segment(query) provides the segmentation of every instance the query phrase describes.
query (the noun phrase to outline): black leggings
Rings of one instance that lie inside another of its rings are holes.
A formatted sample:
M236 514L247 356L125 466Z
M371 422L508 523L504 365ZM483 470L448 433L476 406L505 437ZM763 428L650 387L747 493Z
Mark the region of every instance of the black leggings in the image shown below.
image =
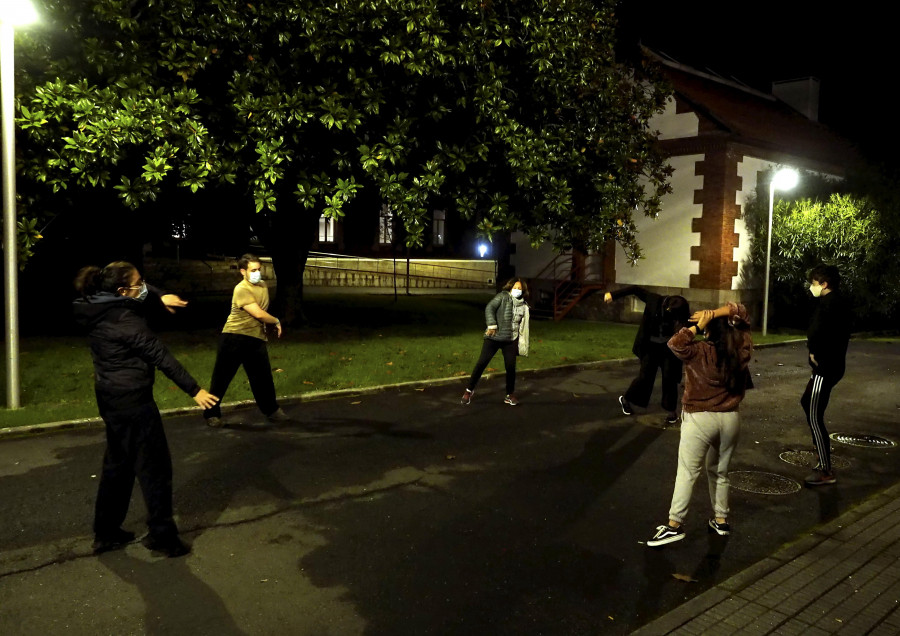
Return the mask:
M819 456L821 470L831 473L831 451L830 440L825 423L825 413L830 397L833 388L841 378L827 378L813 373L801 398L801 404L806 414L808 424L812 435L812 439Z
M516 360L518 353L518 339L510 341L500 341L484 338L482 351L469 380L468 389L473 391L485 369L498 350L502 350L506 374L506 393L511 395L515 391L515 380Z
M681 361L670 351L666 343L649 343L640 361L640 368L638 376L633 380L625 394L625 400L645 409L649 404L658 369L662 370L662 388L661 405L664 410L671 412L676 410L678 394L678 386L682 379L683 366Z
M211 408L204 411L204 418L221 417L220 403L224 401L225 392L240 367L243 366L250 384L251 391L258 406L264 415L270 415L278 409L272 371L265 340L239 334L223 333L221 335L209 391L221 401Z

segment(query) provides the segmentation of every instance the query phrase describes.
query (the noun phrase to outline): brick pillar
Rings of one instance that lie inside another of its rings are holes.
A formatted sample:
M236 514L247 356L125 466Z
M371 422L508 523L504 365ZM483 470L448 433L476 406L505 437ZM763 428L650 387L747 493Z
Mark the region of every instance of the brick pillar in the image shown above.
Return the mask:
M690 288L703 289L730 290L732 286L732 277L738 274L739 263L734 260L734 249L739 245L739 235L735 231L735 221L740 213L740 207L736 203L736 194L741 188L742 180L737 173L737 164L741 158L725 148L707 151L704 160L696 162L695 174L704 176L703 188L694 192L694 203L702 205L702 215L692 220L692 231L700 234L700 244L691 248L691 259L699 262L699 273L690 275Z

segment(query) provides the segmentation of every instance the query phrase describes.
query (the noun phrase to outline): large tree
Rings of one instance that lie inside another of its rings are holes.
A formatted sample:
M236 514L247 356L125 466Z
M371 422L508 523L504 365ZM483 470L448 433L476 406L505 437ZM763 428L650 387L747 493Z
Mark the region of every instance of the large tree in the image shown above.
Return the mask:
M179 187L187 194L222 186L246 197L246 207L266 217L266 242L274 258L283 310L299 309L303 269L319 215L341 218L358 201L388 205L402 224L407 245L421 245L431 208L454 208L488 237L498 231L525 230L535 243L551 239L557 246L596 249L613 238L635 259L639 256L633 214L657 215L669 172L646 122L663 105L666 93L647 68L621 63L614 54L616 0L173 0L42 0L45 27L19 36L20 144L25 216L55 208L42 202L78 191L115 191L123 204L136 209Z

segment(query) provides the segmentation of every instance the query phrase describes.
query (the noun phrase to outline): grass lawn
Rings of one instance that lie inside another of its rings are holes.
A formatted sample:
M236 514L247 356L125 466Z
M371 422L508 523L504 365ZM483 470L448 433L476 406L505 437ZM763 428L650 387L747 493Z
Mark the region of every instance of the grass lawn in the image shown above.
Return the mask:
M491 294L399 296L396 303L392 295L312 293L308 297L307 310L311 326L287 331L281 340L270 340L269 349L277 393L281 396L439 378L468 376L480 351L484 326L483 309ZM94 417L98 416L93 391L93 370L86 337L24 337L21 342L22 409L14 411L0 410L0 428ZM567 364L630 357L637 325L566 320L559 322L531 321L531 355L518 360L518 370L537 369ZM181 311L195 313L190 321L181 316L172 319L173 330L160 331L160 337L189 372L207 389L215 357L216 343L227 306L210 308L209 317L197 319L202 309L193 307ZM160 409L191 406L195 403L160 373L154 390ZM251 399L249 385L241 369L227 392L224 402ZM756 343L792 339L798 336L769 334L766 340L755 334ZM502 357L498 354L487 370L503 371Z

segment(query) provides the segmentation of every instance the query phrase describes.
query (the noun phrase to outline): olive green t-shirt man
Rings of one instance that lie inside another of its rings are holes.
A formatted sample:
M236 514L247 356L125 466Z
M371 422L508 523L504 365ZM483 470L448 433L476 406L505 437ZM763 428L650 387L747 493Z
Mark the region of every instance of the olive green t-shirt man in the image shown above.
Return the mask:
M233 294L230 313L223 328L222 332L249 336L267 341L266 324L246 311L244 307L255 303L262 311L267 311L269 304L269 293L265 282L261 280L255 284L244 279L235 286Z
M282 336L282 327L279 319L268 313L269 296L266 284L262 279L261 263L253 254L246 254L239 259L238 264L242 280L234 288L230 312L220 336L211 382L218 392L213 394L222 398L240 366L244 368L257 406L271 423L282 422L290 419L278 405L271 366L267 350L266 326L272 326L277 338ZM221 415L220 404L204 410L204 417L209 426L218 427L225 425Z

